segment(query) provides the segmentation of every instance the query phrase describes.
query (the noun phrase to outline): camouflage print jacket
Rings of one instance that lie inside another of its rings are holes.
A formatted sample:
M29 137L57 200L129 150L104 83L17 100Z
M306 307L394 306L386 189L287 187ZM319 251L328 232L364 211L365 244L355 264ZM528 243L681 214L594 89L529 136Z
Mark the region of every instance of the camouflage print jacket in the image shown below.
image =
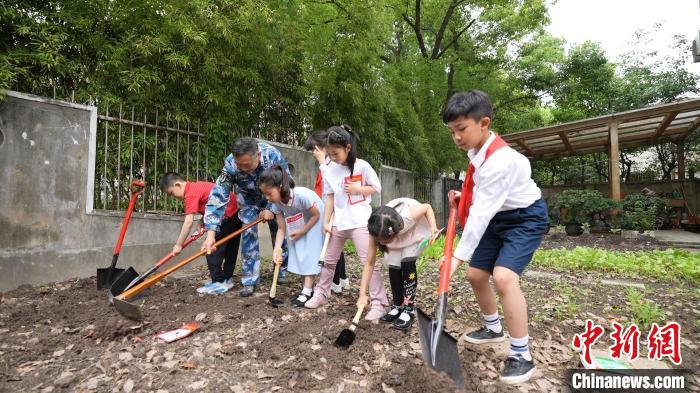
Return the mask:
M205 230L214 230L218 232L225 209L234 186L238 204L240 209L244 209L248 206L253 206L263 209L268 209L272 206L263 195L258 186L258 180L263 171L276 165L280 165L290 175L287 163L280 151L271 145L259 142L258 147L261 154L260 164L253 174L249 174L237 168L232 154L226 157L224 167L213 188L207 202L204 217Z

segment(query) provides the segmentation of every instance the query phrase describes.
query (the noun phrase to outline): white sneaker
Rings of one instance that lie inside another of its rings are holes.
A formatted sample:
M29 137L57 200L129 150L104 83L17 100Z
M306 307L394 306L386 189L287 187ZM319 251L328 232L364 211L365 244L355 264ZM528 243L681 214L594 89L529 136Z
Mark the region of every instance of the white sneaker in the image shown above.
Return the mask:
M330 286L331 292L338 294L341 294L343 288L342 283L343 279L342 281L341 279L339 284L331 283L331 288Z
M210 294L221 294L226 292L232 288L234 287L233 283L231 279L228 279L223 282L217 283L215 283L212 285L207 293Z
M208 293L211 288L215 283L212 281L211 281L196 289L196 292L202 294Z
M340 279L339 281L339 285L343 288L348 288L350 287L349 278L345 278L347 279Z

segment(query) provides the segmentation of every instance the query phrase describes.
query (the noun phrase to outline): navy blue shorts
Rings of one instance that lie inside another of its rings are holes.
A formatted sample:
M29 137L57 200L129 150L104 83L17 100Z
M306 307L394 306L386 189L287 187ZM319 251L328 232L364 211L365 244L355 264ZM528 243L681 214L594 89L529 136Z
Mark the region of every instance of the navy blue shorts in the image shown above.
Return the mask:
M531 260L535 251L539 247L548 225L548 209L545 201L541 198L528 207L500 212L496 214L490 222L471 259L469 266L492 272L495 266L500 266L510 269L520 276Z

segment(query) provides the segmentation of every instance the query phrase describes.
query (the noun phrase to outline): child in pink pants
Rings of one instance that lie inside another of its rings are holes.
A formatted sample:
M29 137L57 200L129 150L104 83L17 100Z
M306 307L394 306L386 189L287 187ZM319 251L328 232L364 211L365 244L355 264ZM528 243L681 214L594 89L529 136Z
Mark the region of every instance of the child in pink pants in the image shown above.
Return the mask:
M326 193L324 216L324 228L331 236L321 273L312 298L306 302L305 307L315 309L327 303L327 299L330 295L330 288L338 259L347 240L352 239L362 263L366 263L370 239L367 224L371 211L371 195L381 191L380 181L376 173L367 162L356 157L357 145L357 138L348 125L329 127L326 150L331 161L323 176ZM369 283L371 309L364 318L368 320L377 320L383 316L388 302L379 266L375 266Z

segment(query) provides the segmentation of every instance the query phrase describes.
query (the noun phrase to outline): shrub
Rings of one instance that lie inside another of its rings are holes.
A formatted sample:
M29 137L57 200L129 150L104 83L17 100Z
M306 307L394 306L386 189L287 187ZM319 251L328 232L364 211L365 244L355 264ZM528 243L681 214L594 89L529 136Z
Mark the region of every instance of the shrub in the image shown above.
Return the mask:
M603 196L599 191L593 190L564 190L558 197L555 207L566 209L565 215L561 218L563 223L570 223L589 224L596 216L601 220L605 221L608 212L612 209L619 208L619 203Z

